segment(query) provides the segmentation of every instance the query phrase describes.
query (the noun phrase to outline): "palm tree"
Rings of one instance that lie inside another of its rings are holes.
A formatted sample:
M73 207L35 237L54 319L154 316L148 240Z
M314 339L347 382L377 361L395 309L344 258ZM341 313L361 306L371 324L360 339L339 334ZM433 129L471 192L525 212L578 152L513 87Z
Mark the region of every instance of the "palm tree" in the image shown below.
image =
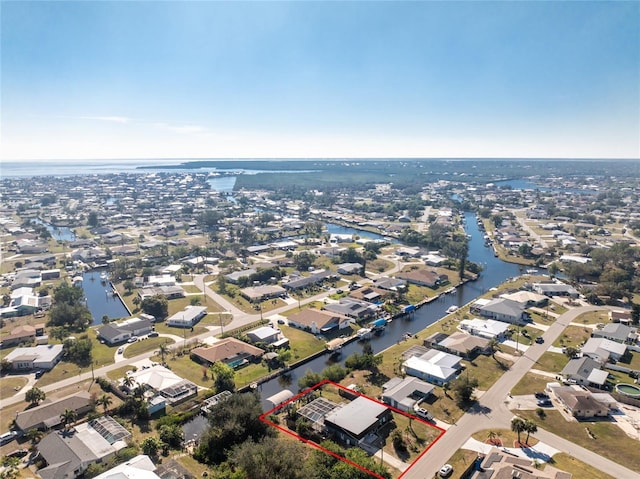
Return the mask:
M130 376L126 375L125 376L122 381L122 385L126 387L126 388L130 390L134 385L135 384L135 380Z
M534 422L530 420L526 420L525 423L525 427L524 431L527 432L525 443L528 445L528 442L530 434L535 434L537 431L537 426Z
M98 397L97 403L103 407L105 414L112 402L112 398L107 394L103 394L99 399Z
M32 446L35 446L42 438L44 434L43 432L35 428L31 428L26 432L25 436L27 439L31 441Z
M169 351L169 349L166 343L163 343L159 345L158 353L161 357L161 361L163 365L165 362L165 356Z
M450 397L448 393L448 392L450 389L450 384L447 382L443 384L442 387L444 393L447 398L451 398Z
M520 438L521 432L525 431L526 429L526 424L524 420L518 417L516 417L512 419L511 424L511 429L512 431L517 433L518 439L518 443L520 443Z
M500 346L499 345L499 340L498 342L497 338L494 337L490 340L489 345L489 347L491 351L492 356L495 360L495 353L499 350Z
M73 423L77 418L77 414L75 410L65 409L65 411L60 415L60 419L63 425L65 430L68 430L67 426Z
M490 443L493 444L494 440L497 436L497 435L494 431L490 430L487 436Z

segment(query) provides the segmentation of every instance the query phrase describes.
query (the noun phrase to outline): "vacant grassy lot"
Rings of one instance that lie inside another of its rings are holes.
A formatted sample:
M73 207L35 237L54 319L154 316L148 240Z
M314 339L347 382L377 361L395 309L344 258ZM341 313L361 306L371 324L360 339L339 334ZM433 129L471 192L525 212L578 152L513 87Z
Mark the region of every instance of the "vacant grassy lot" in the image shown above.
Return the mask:
M495 359L490 356L479 355L473 362L462 361L466 368L466 370L461 374L467 374L467 370L470 377L478 379L478 389L483 390L487 390L510 368L513 363L505 359L497 358Z
M551 463L552 466L564 471L571 472L574 478L585 479L615 479L614 477L603 472L587 464L582 462L567 454L563 453L560 453L553 456Z
M283 325L279 325L280 328L285 337L289 338L290 342L290 347L292 354L290 362L294 362L307 357L324 349L325 349L325 342L317 338L312 334L299 329Z
M538 375L534 373L528 372L520 381L511 391L511 395L519 395L532 394L539 391L543 391L545 388L547 383L553 381L551 378L543 376Z
M503 447L513 447L518 438L518 434L508 429L497 429L493 430L484 430L473 434L472 437L481 442L487 442L491 435L491 433L495 434L495 438L501 440ZM531 435L528 442L529 446L533 446L540 442ZM526 433L521 433L520 438L523 443L526 439L527 435Z
M569 325L553 344L555 347L579 347L589 338L593 330L587 327Z
M605 324L609 322L608 313L607 311L590 311L592 312L587 312L580 315L574 320L574 323L592 324L605 323Z
M123 354L125 358L130 358L149 351L154 351L158 349L161 344L166 344L168 347L176 342L170 338L155 337L153 338L148 338L140 340L126 347Z
M17 391L27 384L27 378L22 377L5 376L7 377L0 378L0 399L5 399L14 395L15 395Z
M113 380L118 380L124 377L126 371L133 369L130 365L126 365L110 371L105 375L110 379Z
M545 419L538 418L534 411L520 411L519 414L524 418L534 421L538 426L618 463L635 471L640 470L640 457L637 442L632 440L618 427L614 424L606 421L590 422L567 422L558 411L548 411ZM595 438L591 439L587 432L587 428Z
M175 374L196 384L205 387L211 387L213 383L212 382L207 367L192 361L188 355L165 358L167 365ZM151 359L160 362L160 356L155 356Z
M535 364L534 368L553 373L558 373L565 367L569 360L569 358L565 355L560 353L546 352L539 359Z

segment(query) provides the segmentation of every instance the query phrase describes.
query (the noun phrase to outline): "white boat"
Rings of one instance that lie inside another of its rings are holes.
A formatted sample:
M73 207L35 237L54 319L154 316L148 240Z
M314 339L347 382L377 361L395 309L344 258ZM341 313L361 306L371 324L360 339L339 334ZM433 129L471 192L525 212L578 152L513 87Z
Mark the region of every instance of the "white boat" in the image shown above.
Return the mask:
M100 275L100 279L102 283L106 283L108 278L107 273L103 271Z
M451 313L455 312L458 308L457 306L453 305L446 310L446 312L450 314Z
M361 328L356 332L356 336L357 336L359 340L363 340L370 339L372 330L369 328Z

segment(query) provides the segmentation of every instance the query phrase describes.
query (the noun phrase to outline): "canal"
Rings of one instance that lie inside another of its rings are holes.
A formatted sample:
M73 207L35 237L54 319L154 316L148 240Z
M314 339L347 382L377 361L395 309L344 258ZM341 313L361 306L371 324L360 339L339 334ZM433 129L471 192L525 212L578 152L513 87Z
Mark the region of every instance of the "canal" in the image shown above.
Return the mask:
M403 337L405 333L415 334L445 316L448 308L453 305L460 307L466 304L490 289L502 283L509 278L518 276L520 273L518 265L507 263L494 256L492 249L484 246L483 232L479 230L474 213L468 212L465 215L465 230L470 237L469 246L469 260L482 265L484 269L478 280L467 283L457 288L456 293L443 295L437 300L423 306L414 313L410 320L404 319L397 319L387 324L384 333L379 336L373 336L370 342L373 350L377 353L399 342ZM328 366L337 363L328 355L324 355L290 371L288 375L275 378L260 385L259 391L263 400L263 407L266 412L271 406L265 400L285 388L298 392L297 380L309 370L320 372ZM343 347L342 355L337 362L343 364L345 359L353 353L362 351L362 343L354 342ZM342 234L361 234L361 231L350 228L341 227Z
M103 282L100 277L101 270L93 270L82 274L83 280L82 285L87 301L87 306L91 313L93 318L92 325L96 325L101 324L103 316L107 316L111 319L130 317L130 313L118 295L112 295L113 286L108 282Z

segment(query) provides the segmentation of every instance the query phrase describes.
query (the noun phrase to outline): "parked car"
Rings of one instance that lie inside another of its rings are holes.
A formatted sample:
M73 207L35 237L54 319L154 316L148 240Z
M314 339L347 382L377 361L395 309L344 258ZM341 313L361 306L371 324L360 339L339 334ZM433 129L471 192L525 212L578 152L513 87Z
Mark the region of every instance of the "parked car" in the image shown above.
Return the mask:
M540 399L537 401L537 405L541 407L547 407L552 405L552 403L550 399L548 398L544 399Z
M433 420L433 416L425 409L423 408L419 408L415 410L417 416L427 420Z
M118 354L122 354L124 350L123 346L122 348L121 346L117 351Z
M15 450L7 454L7 457L12 457L21 458L25 456L29 453L28 449L17 449L19 450Z
M540 336L538 336L537 338L536 336L535 342L539 344L540 344L544 343L544 339Z
M12 441L17 437L18 433L15 431L10 431L0 435L0 445L3 445L8 443Z
M452 474L453 470L453 468L450 464L446 464L440 469L439 473L440 477L447 477Z
M36 370L34 375L35 377L35 379L39 379L44 374L44 370Z
M148 337L158 337L159 335L159 333L155 331L154 331L150 333L149 332Z
M537 392L534 394L536 399L547 399L549 398L548 394L547 394L543 392Z
M132 336L126 341L129 343L134 343L138 341L138 337L136 336Z

